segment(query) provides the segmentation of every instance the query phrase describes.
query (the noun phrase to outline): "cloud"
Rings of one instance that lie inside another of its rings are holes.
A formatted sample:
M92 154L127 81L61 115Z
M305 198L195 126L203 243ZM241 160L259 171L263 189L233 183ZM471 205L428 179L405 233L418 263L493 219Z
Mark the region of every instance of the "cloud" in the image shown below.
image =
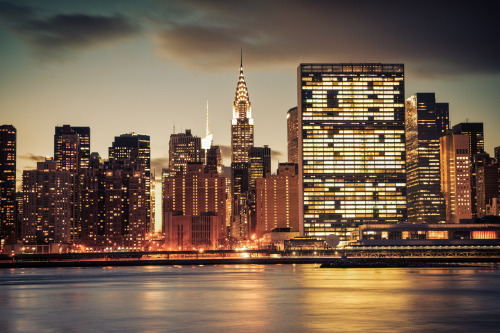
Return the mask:
M59 59L74 51L104 45L134 36L140 31L140 27L130 19L121 14L107 15L91 15L78 13L70 14L56 14L48 16L43 16L36 10L28 7L10 2L0 2L0 18L11 31L33 48L37 56L47 59Z
M178 15L175 19L169 18L164 21L155 38L159 53L184 66L204 70L215 70L234 67L241 45L243 45L245 64L264 69L273 66L296 66L301 62L400 62L412 64L406 68L420 76L447 76L461 74L500 73L500 43L494 42L500 29L500 22L497 18L498 3L483 1L473 5L469 2L453 1L348 1L302 1L298 0L258 1L223 1L183 0L174 2L185 10L177 10Z
M27 160L29 161L40 162L45 161L45 156L37 155L31 154L33 153L27 153L29 154L19 155L16 157L19 159Z
M271 156L272 160L281 160L279 159L285 157L287 158L283 152L275 150L271 150ZM283 162L282 160L281 162Z

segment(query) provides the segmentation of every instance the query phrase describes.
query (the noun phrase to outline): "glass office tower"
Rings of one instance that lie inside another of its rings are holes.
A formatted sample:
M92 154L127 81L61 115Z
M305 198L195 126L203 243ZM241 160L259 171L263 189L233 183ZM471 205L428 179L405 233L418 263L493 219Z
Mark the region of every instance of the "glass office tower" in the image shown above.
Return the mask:
M417 93L406 99L406 119L407 189L408 221L412 223L444 223L446 212L444 198L441 193L440 172L440 137L445 135L449 127L449 108L448 103L436 103L435 93Z
M358 236L355 231L358 225L369 223L394 223L406 221L405 125L404 90L404 64L376 64L363 63L359 64L301 64L298 69L299 147L301 210L301 234L320 239L335 233L344 241L354 239Z

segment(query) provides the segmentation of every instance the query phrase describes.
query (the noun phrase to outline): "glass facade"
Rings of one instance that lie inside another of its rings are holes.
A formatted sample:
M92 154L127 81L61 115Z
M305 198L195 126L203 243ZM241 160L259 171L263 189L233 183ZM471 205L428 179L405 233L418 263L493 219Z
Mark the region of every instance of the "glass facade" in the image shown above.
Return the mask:
M445 209L444 198L441 193L440 182L440 147L439 138L445 134L449 126L449 108L447 103L435 103L435 93L418 93L408 98L405 103L406 117L407 191L408 221L412 223L440 223L445 222Z
M343 240L354 239L354 229L360 224L371 223L394 223L406 221L405 123L404 94L404 65L400 64L301 64L298 69L299 145L301 182L301 231L304 236L324 238L329 234L337 234Z

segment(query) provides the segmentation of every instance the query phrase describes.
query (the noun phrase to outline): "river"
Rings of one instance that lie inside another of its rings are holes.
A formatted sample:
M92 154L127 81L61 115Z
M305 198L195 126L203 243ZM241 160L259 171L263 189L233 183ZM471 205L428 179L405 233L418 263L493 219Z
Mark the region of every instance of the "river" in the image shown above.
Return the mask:
M475 332L500 332L500 270L486 268L375 268L321 269L316 265L229 265L225 266L174 266L63 268L0 269L0 332Z

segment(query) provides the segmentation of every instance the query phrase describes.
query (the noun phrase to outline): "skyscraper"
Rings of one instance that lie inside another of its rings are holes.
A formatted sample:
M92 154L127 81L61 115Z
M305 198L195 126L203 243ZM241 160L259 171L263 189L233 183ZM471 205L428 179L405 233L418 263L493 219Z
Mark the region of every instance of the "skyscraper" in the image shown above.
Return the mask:
M472 201L470 176L469 145L469 136L466 134L453 134L450 130L446 135L440 138L441 177L441 190L444 196L446 209L446 223L459 223L461 219L472 219Z
M477 198L477 193L476 176L477 170L475 169L474 158L476 154L484 152L484 136L483 123L460 123L453 126L452 130L453 134L467 134L469 138L469 165L471 173L470 182L471 180L471 185L472 215L473 217L477 216L477 210L476 206Z
M271 172L271 149L266 145L263 147L251 147L249 151L248 181L248 199L250 218L249 233L255 234L257 226L255 200L256 190L256 180L264 177Z
M329 234L338 234L342 240L352 239L357 226L364 223L393 223L406 221L405 122L404 97L404 64L379 64L361 63L357 64L301 64L298 68L299 151L299 163L301 234L322 239Z
M235 95L235 99L233 103L233 117L231 127L231 163L249 163L248 153L254 142L254 134L251 104L249 99L248 92L244 76L242 62L240 63L240 72Z
M62 127L58 126L55 128L54 141L54 159L59 169L70 172L72 180L72 198L71 202L72 210L70 236L72 241L79 241L81 230L81 224L80 213L81 209L80 192L83 182L84 171L89 167L90 153L90 127L73 127L69 125L63 125Z
M465 122L467 123L460 123L453 126L452 130L453 134L465 134L469 135L469 160L472 162L475 154L484 152L484 136L483 123L471 123Z
M405 107L406 117L407 191L408 209L408 221L414 223L444 223L446 211L444 200L441 192L440 175L440 151L439 138L447 133L448 127L449 110L447 103L436 103L434 93L418 93L406 99Z
M143 168L146 190L146 201L150 206L151 202L151 196L155 194L151 192L151 182L155 179L151 179L150 158L150 137L146 135L134 133L124 134L114 138L115 140L109 150L109 160L110 164L116 164L126 166L132 164ZM151 207L148 205L147 212L147 232L154 232L155 228L153 219L151 219Z
M2 125L0 128L0 249L6 244L11 244L17 242L16 231L16 140L17 132L14 126L10 125Z
M299 108L295 107L288 110L287 115L287 132L288 154L288 163L294 163L298 164L298 109Z
M233 213L233 219L231 226L233 236L239 238L246 238L249 232L248 187L249 174L248 170L249 164L249 151L254 143L254 135L253 122L251 110L251 105L243 71L242 60L241 58L240 69L240 73L233 104L233 117L231 125L231 163L232 175L231 180L233 201L232 205Z
M201 137L193 136L190 129L186 129L185 133L171 134L169 145L169 172L171 176L181 173L186 173L188 163L198 163L203 161L203 150L201 144Z
M90 127L76 127L68 125L64 125L55 127L54 142L54 160L57 164L59 169L69 171L75 173L82 169L88 168L90 157Z

